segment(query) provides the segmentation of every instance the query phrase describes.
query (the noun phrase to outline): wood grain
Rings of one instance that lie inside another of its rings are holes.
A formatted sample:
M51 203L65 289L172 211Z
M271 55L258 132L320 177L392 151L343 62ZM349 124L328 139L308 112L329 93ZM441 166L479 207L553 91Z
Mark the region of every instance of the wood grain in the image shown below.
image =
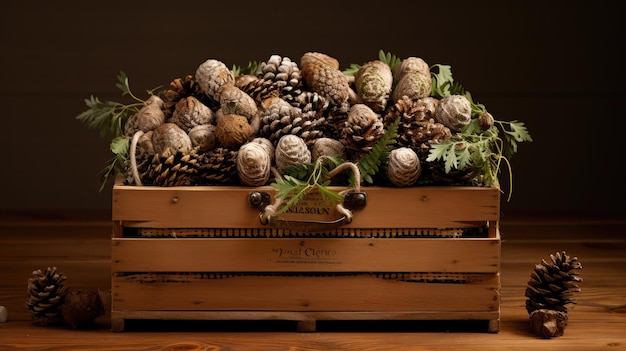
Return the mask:
M7 350L217 350L229 351L250 350L268 351L283 350L359 350L363 351L430 350L626 350L626 282L623 278L623 270L626 265L626 219L507 217L501 221L502 236L501 315L500 331L496 334L485 333L483 322L461 321L350 321L318 322L315 332L296 332L296 322L258 321L241 316L242 320L218 321L128 321L125 333L111 333L110 313L98 319L95 328L87 330L74 330L64 326L43 327L32 323L24 306L26 281L34 269L55 265L68 275L68 283L77 287L96 287L106 291L110 288L110 245L111 225L107 222L108 212L100 216L60 215L0 213L0 303L9 309L9 320L0 324L0 350ZM528 329L528 315L524 308L523 293L534 264L557 250L563 250L578 257L583 265L583 283L577 306L570 312L569 323L562 337L546 340L534 336Z

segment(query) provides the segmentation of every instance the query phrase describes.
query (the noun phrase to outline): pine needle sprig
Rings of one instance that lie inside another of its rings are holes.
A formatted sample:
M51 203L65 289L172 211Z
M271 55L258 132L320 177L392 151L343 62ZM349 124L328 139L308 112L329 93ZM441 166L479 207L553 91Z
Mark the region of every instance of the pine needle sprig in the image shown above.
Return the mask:
M300 201L310 192L314 190L318 190L323 198L332 201L343 201L343 196L328 189L330 182L330 171L343 162L339 157L331 156L324 156L319 158L313 163L302 163L293 165L286 168L282 179L278 179L270 185L279 191L275 196L277 199L288 200L285 204L278 209L276 213L281 213L285 212L292 206L296 204Z
M384 50L379 50L378 55L378 60L379 60L385 63L390 67L392 71L396 68L396 66L400 64L402 60L392 53L383 51ZM350 66L342 71L345 75L354 76L362 66L362 64L351 63Z
M124 136L120 136L113 139L110 144L110 149L115 156L107 161L106 166L100 173L101 175L101 184L99 190L101 192L110 179L118 173L123 171L125 169L126 161L129 155L130 142L130 138Z
M373 177L379 172L381 165L386 164L390 153L393 149L395 145L397 136L397 132L400 121L400 117L391 123L381 138L368 153L364 156L356 163L361 175L363 181L370 184L374 183ZM355 179L351 179L351 183L353 183Z
M249 61L246 67L239 66L234 64L231 70L232 71L234 76L236 77L240 75L256 75L257 71L259 67L259 62L257 61Z
M88 129L97 130L101 138L110 134L114 137L122 136L124 125L128 118L139 111L145 101L136 97L131 91L128 78L124 72L120 72L117 77L118 81L115 86L122 91L122 96L128 95L137 102L129 104L125 104L113 101L102 101L97 97L91 95L89 99L84 100L88 109L78 115L76 119L86 124Z

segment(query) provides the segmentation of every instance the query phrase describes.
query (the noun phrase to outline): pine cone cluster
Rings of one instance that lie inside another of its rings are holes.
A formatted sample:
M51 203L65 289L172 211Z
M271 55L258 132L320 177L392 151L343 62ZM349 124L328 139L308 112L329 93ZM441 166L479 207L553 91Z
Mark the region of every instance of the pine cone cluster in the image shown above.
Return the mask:
M310 148L321 138L335 139L343 143L345 161L358 162L372 150L394 121L399 120L396 147L413 149L421 163L421 177L435 183L452 184L471 184L475 176L472 169L455 172L442 172L442 166L425 162L432 146L452 138L451 129L436 117L439 100L424 93L430 89L428 65L421 59L413 57L403 60L394 72L389 64L379 60L367 62L352 76L340 70L339 60L323 53L307 51L297 62L286 56L274 55L257 65L250 65L245 73L228 69L224 63L215 59L209 59L199 65L195 74L174 79L160 96L152 98L152 108L160 105L164 116L161 120L152 117L148 123L142 123L143 115L132 116L133 125L126 128L128 137L143 133L133 149L135 154L126 165L125 178L128 184L138 183L159 186L241 184L236 171L237 153L240 147L255 138L264 138L275 147L283 136L298 136ZM176 141L163 140L171 135L176 135ZM160 132L164 124L168 124L167 133ZM396 165L395 170L410 165ZM401 80L401 90L395 86Z

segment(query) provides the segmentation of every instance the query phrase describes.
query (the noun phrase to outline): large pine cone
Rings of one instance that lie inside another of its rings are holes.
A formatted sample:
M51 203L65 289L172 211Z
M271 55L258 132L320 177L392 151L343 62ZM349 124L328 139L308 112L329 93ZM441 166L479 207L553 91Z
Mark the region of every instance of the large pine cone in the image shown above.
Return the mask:
M46 271L39 270L33 271L33 277L28 280L28 297L26 304L33 320L39 324L44 325L49 325L58 324L63 321L62 310L65 298L67 294L68 288L64 286L64 282L67 278L65 274L58 272L56 267L48 267Z
M357 160L363 155L369 152L375 145L385 132L382 117L374 112L371 108L364 104L355 104L350 109L348 113L347 119L341 133L342 141L345 146L345 150L347 157L351 160Z
M418 155L420 159L425 160L427 157L432 144L447 140L451 137L451 133L449 129L443 125L435 122L432 116L431 104L426 100L413 100L404 95L403 97L390 107L384 118L385 126L389 125L399 118L397 143L401 146L412 148Z
M213 110L216 110L219 106L217 101L209 98L203 93L199 85L195 80L192 75L187 75L183 78L177 78L169 83L169 87L163 94L162 98L164 102L164 107L167 117L171 116L177 103L182 99L190 96L194 97Z
M141 176L141 180L144 185L150 185L166 187L173 186L180 186L195 185L198 172L198 167L197 150L193 149L188 152L176 152L175 154L165 155L155 154L147 171Z
M237 156L239 152L222 147L218 147L214 149L198 155L198 161L197 165L198 169L198 176L197 174L198 185L233 185L239 183L237 167Z
M301 137L308 144L312 144L315 139L323 136L322 131L318 127L323 124L324 118L314 119L316 115L312 115L308 114L304 115L300 109L294 107L284 100L280 98L272 98L265 101L263 110L260 112L261 124L258 135L269 140L276 146L281 137L285 135L295 135Z
M579 275L579 271L583 267L576 257L571 258L565 251L550 254L550 262L543 259L541 263L536 265L526 288L525 296L527 297L526 306L528 313L541 309L545 309L566 312L572 309L576 303L575 295L580 292L579 283L583 281Z

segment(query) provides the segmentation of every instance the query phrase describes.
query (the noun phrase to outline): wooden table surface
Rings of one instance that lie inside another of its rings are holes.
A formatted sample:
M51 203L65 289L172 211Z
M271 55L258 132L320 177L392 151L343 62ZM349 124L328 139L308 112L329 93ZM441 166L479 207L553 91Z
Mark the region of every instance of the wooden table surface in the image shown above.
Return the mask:
M0 325L0 350L260 350L275 351L342 350L626 350L626 219L528 215L504 216L501 221L502 259L501 321L499 334L486 333L482 322L319 322L316 332L296 332L294 322L261 321L222 322L218 321L196 322L149 321L127 323L126 331L119 333L110 331L109 315L97 318L95 327L87 330L75 330L67 326L41 326L32 322L25 305L27 281L34 270L55 266L68 276L67 284L77 288L97 288L107 292L110 288L110 244L111 226L108 213L80 211L40 211L36 212L0 211L0 304L8 309L8 320ZM582 291L578 296L578 304L569 314L569 323L563 336L551 339L542 339L529 332L524 292L534 265L554 252L564 250L582 262Z

